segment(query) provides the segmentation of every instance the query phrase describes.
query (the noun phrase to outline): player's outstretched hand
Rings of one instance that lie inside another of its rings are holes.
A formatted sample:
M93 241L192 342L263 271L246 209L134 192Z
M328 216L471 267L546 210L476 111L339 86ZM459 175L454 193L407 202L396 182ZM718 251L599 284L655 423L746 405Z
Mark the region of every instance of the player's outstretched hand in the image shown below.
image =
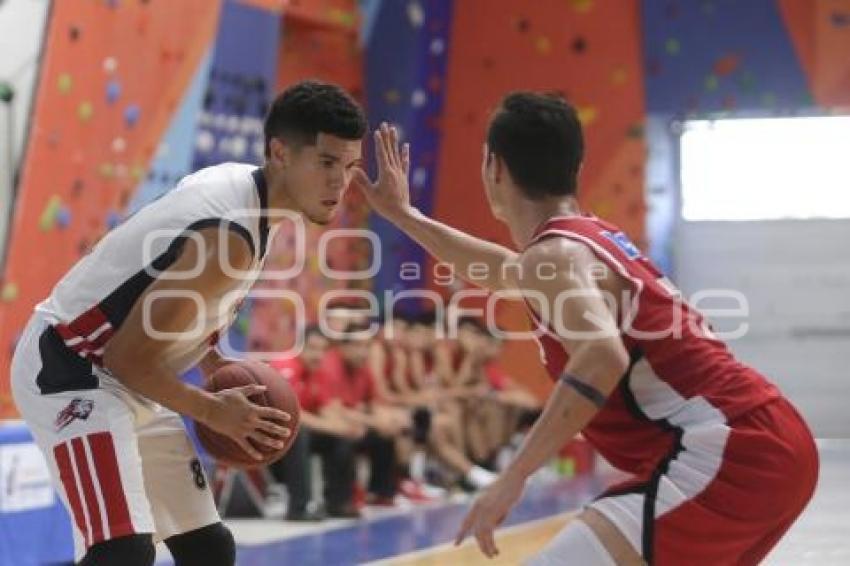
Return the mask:
M218 398L219 404L206 420L205 424L214 430L231 438L246 452L256 459L261 460L262 456L248 439L259 445L274 449L281 449L284 444L283 438L289 437L292 431L283 424L291 420L291 415L277 409L252 403L247 397L266 391L264 385L247 385L219 391L213 394Z
M375 151L378 168L378 178L373 183L363 169L355 169L355 182L364 194L371 207L380 214L391 219L410 210L410 204L409 185L408 180L410 164L410 156L409 147L406 143L399 147L398 132L396 128L384 123L374 132Z
M461 544L468 534L472 534L475 538L481 551L489 558L495 557L499 552L495 544L494 531L502 523L509 512L519 499L524 487L524 482L502 475L499 479L484 490L476 499L468 513L455 538L455 546Z

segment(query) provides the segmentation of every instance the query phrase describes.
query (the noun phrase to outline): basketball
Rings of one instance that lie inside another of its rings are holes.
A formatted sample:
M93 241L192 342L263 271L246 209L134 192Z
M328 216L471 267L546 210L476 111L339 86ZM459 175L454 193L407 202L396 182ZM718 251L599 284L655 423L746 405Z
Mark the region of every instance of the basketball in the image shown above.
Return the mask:
M266 386L266 391L249 397L250 401L257 404L274 407L290 414L291 420L285 424L293 433L284 440L284 447L276 450L258 444L248 439L263 456L263 460L256 460L248 454L232 439L213 430L201 423L196 422L196 433L201 444L218 462L244 469L264 466L278 459L288 451L298 432L300 410L297 397L286 379L266 364L253 361L239 361L222 367L213 374L204 388L212 392L253 384L260 384Z

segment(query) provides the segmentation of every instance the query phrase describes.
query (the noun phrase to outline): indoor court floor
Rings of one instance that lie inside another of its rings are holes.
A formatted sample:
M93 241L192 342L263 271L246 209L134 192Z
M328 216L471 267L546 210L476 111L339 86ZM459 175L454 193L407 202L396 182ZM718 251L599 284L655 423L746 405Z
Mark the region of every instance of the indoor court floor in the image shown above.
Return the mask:
M500 555L494 560L485 559L471 541L456 549L451 542L468 506L468 500L418 506L411 509L368 509L366 518L359 521L332 521L308 526L268 520L239 520L229 521L238 542L238 566L272 566L287 565L310 566L367 564L384 566L505 565L517 564L543 546L570 518L575 511L606 485L605 478L593 477L534 485L528 488L521 502L511 514L497 536ZM821 476L814 499L804 514L764 563L773 566L838 566L850 564L850 440L821 440L819 444L821 459ZM172 564L164 557L157 565Z

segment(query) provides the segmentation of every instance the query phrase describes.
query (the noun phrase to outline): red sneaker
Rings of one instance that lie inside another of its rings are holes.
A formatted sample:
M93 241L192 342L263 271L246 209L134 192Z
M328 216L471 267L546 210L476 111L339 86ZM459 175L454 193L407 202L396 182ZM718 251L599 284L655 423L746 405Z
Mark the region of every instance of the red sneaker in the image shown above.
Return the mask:
M423 503L435 500L427 495L426 495L419 483L410 479L405 479L400 482L399 487L399 493L412 502Z

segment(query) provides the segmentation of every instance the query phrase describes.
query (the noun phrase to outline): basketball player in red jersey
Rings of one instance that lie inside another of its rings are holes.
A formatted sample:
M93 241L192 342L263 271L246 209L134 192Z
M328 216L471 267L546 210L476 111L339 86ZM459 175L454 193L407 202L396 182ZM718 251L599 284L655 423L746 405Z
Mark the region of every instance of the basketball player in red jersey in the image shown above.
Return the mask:
M471 533L488 558L498 554L492 533L521 496L526 479L580 431L606 459L634 476L630 481L606 490L526 563L591 565L630 564L758 564L803 511L817 483L818 457L810 431L790 403L758 372L736 361L724 344L714 337L703 319L616 226L581 211L576 200L577 178L583 155L583 138L575 110L559 98L522 91L505 97L491 119L482 164L483 183L494 216L508 225L519 252L474 237L426 217L410 205L408 187L409 147L399 149L396 130L384 124L375 136L379 178L373 183L360 171L358 182L374 208L472 283L494 290L520 290L538 327L541 351L555 386L542 414L508 468L475 502L458 532L457 544ZM489 268L486 279L470 267L485 262Z

